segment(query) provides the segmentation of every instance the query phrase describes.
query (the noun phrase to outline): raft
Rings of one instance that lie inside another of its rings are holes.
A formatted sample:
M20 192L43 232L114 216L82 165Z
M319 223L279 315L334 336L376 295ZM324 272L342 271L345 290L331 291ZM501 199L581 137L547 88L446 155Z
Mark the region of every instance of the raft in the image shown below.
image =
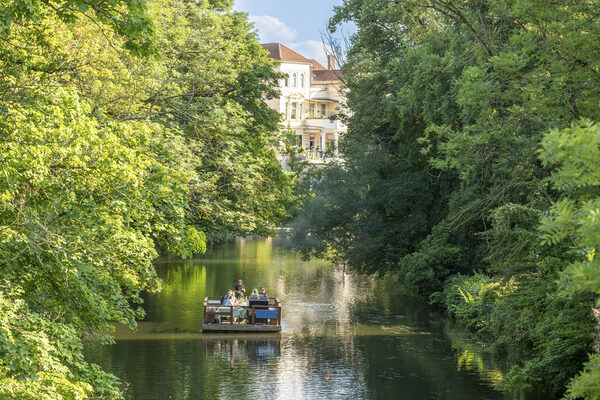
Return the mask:
M204 312L202 328L202 332L214 332L227 333L248 332L252 333L267 332L281 332L281 302L276 298L250 300L247 305L221 305L221 301L219 297L205 297L204 302Z

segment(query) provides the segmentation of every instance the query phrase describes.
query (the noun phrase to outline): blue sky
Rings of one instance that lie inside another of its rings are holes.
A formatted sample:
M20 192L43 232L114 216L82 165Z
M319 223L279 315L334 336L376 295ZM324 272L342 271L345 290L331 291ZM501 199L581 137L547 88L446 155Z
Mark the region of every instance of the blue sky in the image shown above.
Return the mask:
M235 9L249 13L250 20L254 23L262 42L280 42L309 58L314 58L326 66L326 53L321 38L321 33L326 30L328 21L333 14L333 7L341 4L343 0L306 0L300 1L278 0L236 0Z

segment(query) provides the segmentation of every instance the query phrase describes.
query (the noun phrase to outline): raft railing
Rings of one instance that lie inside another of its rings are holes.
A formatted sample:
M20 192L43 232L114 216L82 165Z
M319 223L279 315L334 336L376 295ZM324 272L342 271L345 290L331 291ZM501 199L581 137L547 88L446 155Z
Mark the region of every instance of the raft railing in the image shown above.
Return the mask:
M207 296L204 300L203 318L204 324L210 323L214 323L216 316L229 317L229 324L234 324L234 309L251 310L250 318L247 323L256 324L256 319L261 317L261 310L272 310L277 312L276 318L266 318L270 320L276 320L276 325L281 325L281 304L278 298L269 298L269 303L266 305L252 305L252 309L248 306L228 305L221 305L221 297ZM226 311L214 310L216 311L208 311L208 307L214 307L218 309L226 308ZM257 316L256 310L259 310L259 315Z

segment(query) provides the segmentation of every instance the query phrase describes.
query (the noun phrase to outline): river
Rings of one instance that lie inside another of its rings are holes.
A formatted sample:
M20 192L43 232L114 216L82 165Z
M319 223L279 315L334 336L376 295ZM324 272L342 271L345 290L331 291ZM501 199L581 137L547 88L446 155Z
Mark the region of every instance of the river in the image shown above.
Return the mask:
M502 359L461 334L444 314L433 310L426 304L400 296L392 280L355 277L321 261L303 261L297 254L285 251L275 239L241 238L207 250L204 256L184 261L173 258L161 258L156 265L164 284L162 293L145 297L146 318L135 333L118 326L115 337L116 344L108 346L90 345L87 350L89 358L117 376L125 383L127 400L241 399L437 399L460 400L511 399L519 397L494 389L506 369ZM248 289L265 285L270 295L283 302L282 334L261 335L201 334L203 297L223 294L239 279L243 279Z

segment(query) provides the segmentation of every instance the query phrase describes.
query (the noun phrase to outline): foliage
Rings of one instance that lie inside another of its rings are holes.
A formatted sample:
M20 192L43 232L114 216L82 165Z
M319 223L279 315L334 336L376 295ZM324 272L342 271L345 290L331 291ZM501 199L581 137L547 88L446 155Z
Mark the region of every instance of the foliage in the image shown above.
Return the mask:
M147 55L156 51L153 41L154 37L154 26L147 13L145 0L60 0L54 1L32 0L8 0L0 9L0 35L10 30L12 26L27 23L32 23L36 24L42 22L49 13L53 13L60 19L66 22L73 22L81 18L87 18L94 21L98 26L105 26L125 38L124 44L125 48L139 55Z
M448 307L448 311L452 313L464 323L466 327L482 336L492 335L490 324L490 314L499 298L515 290L518 284L513 278L505 282L501 281L496 281L488 276L482 274L466 275L456 274L447 280L443 293L443 302Z
M126 0L86 1L12 1L0 7L0 232L0 398L43 399L121 398L119 380L83 359L81 337L102 331L110 333L115 321L135 329L136 321L144 316L141 294L162 289L152 263L161 249L187 258L205 251L207 241L239 233L270 233L286 216L286 207L292 196L291 178L281 170L270 145L280 117L263 103L263 97L275 96L274 84L278 78L244 15L231 10L232 1L132 1Z
M169 139L141 124L109 124L99 128L97 120L89 117L89 109L73 92L60 90L51 94L38 96L36 107L19 107L5 101L0 102L2 141L1 221L0 272L6 289L21 288L7 300L10 307L14 302L32 315L28 324L31 334L22 338L35 341L44 340L43 331L64 324L69 340L79 340L76 333L87 329L108 330L110 321L117 321L134 328L136 317L142 317L142 310L131 308L130 304L141 304L140 292L157 290L161 287L151 262L156 256L154 237L157 242L183 243L186 222L187 184L192 177L189 173L163 166L150 149ZM7 359L8 354L3 351L1 357L9 367L22 363L36 365L32 354L22 349L10 363ZM47 351L40 355L40 372L53 372L59 380L66 370L50 370L45 368ZM64 336L58 332L46 339L48 347L60 348L52 341ZM81 346L69 345L72 355L76 358ZM15 368L3 372L9 380L14 378ZM190 249L200 249L203 243L189 242ZM15 337L18 346L24 345Z
M40 399L55 400L88 398L95 392L107 399L119 399L118 382L114 376L102 372L97 366L86 363L82 356L82 342L76 330L68 324L56 323L29 309L23 300L18 298L18 293L13 293L0 299L0 344L0 351L3 356L0 365L0 397L8 399ZM8 288L4 287L3 293Z
M600 247L600 126L584 119L563 130L554 130L546 135L543 141L540 156L545 165L556 166L552 174L552 184L565 195L551 207L548 215L543 218L540 228L545 242L553 244L569 237L574 243L575 248L584 256L569 265L561 274L560 284L564 290L574 296L586 293L600 294L600 262L596 256L596 249ZM600 377L600 367L597 360L597 353L590 357L583 370L570 384L568 398L597 399Z
M594 320L590 314L590 308L594 301L592 296L588 293L570 297L561 292L554 279L545 277L541 274L507 278L491 278L484 275L457 275L448 280L444 292L444 299L450 311L470 329L479 335L511 350L514 365L506 377L502 385L513 390L535 391L553 397L564 390L564 383L577 373L588 352L592 350L593 338L590 334L594 327Z
M397 275L410 292L422 296L428 296L440 292L444 287L440 284L445 281L452 275L460 271L468 272L466 263L462 262L461 257L461 248L450 244L450 231L441 224L434 227L431 234L421 242L416 250L413 254L406 256L399 261Z
M596 353L590 357L590 358L579 375L572 380L569 386L568 399L575 399L581 398L585 399L596 399L600 397L600 390L598 376L598 372L600 369L600 353Z
M301 247L305 254L321 256L332 253L355 271L368 273L394 271L404 286L413 293L441 303L477 334L514 349L513 368L503 384L509 389L546 388L548 397L561 397L570 380L583 366L585 355L593 350L594 319L590 316L598 290L598 197L598 128L593 121L600 113L600 51L599 7L588 0L541 2L530 0L407 1L367 0L345 0L329 23L331 31L347 21L356 24L343 70L348 91L348 132L341 145L345 162L309 176L296 224L297 236L307 235ZM595 388L583 386L597 378L595 356L587 369L572 382L570 396L593 396Z

